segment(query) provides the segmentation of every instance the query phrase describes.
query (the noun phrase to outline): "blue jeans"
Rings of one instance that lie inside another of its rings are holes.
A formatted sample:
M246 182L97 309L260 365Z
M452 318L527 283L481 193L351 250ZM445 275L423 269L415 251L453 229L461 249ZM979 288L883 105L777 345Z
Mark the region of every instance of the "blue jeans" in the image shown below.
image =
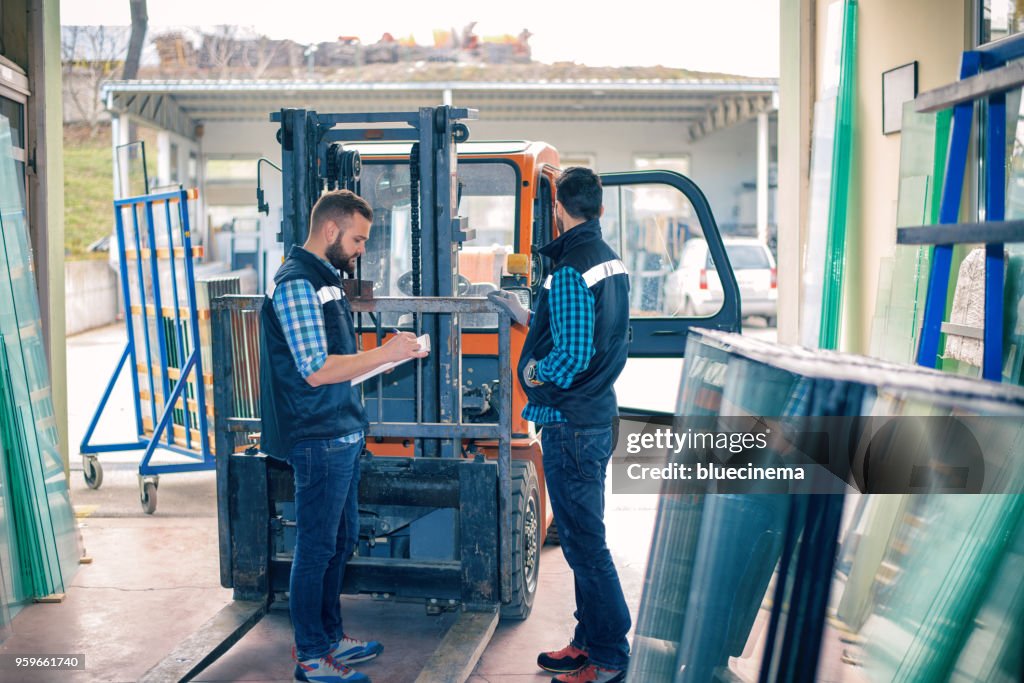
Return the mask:
M344 634L339 600L345 565L358 542L359 522L357 495L360 473L358 460L365 442L341 443L336 440L305 440L296 443L287 459L294 471L295 491L296 537L289 587L289 603L298 657L304 659L322 657Z
M578 647L587 649L590 661L603 668L626 670L629 660L629 647L626 636L631 626L631 621L618 576L605 540L604 509L606 468L612 452L612 427L583 428L567 423L552 423L544 426L541 433L545 479L564 556L574 574L577 622L573 642Z

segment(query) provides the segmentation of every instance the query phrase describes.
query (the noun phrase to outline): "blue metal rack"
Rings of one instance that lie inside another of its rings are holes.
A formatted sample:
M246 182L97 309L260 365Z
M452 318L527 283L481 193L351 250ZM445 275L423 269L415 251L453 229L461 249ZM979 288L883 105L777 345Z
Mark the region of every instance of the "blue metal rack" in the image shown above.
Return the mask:
M1003 349L1004 242L1024 242L1024 220L1005 221L1006 155L1006 92L1024 86L1024 64L1014 61L1024 56L1024 35L1018 35L963 54L959 81L923 94L916 99L918 112L933 112L953 107L953 120L948 158L940 207L940 226L923 226L898 229L898 244L928 244L935 245L917 357L917 365L937 367L954 245L969 243L986 243L985 300L982 378L1001 381ZM983 157L985 222L958 223L962 192L971 139L975 102L987 101L987 113L984 123Z
M97 453L145 450L139 466L140 502L149 515L156 510L156 494L160 474L215 469L207 411L206 389L207 379L203 370L200 330L189 216L189 200L196 197L196 192L182 189L115 200L114 204L121 287L124 299L127 343L80 445L86 482L93 489L102 484L102 472ZM117 443L92 444L93 436L119 377L130 361L137 440ZM158 448L189 457L196 462L154 465L150 463ZM170 292L162 291L160 262L169 265ZM160 215L166 232L167 247L157 246L157 219ZM168 338L165 323L173 322L173 334ZM183 266L183 279L178 277L178 258ZM140 375L145 375L148 387L140 387ZM138 339L134 323L139 323L142 340ZM184 433L176 435L176 426ZM131 215L126 225L126 213Z

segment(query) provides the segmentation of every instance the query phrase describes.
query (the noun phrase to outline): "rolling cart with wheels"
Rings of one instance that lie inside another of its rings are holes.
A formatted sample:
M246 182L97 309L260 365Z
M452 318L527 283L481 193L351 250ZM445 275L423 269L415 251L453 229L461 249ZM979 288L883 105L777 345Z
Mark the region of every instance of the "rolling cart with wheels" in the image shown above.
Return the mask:
M147 515L156 511L160 474L214 469L212 419L212 375L204 373L203 349L206 337L200 329L200 318L208 319L208 311L199 311L193 259L202 255L202 247L193 247L190 232L189 201L196 198L196 190L181 190L153 193L114 201L120 279L124 301L127 342L80 445L85 483L91 489L99 489L103 482L103 468L97 454L141 450L145 451L137 471L140 503ZM136 439L118 443L96 444L92 440L117 382L125 370L131 379ZM191 462L152 465L152 458L158 449L186 456Z

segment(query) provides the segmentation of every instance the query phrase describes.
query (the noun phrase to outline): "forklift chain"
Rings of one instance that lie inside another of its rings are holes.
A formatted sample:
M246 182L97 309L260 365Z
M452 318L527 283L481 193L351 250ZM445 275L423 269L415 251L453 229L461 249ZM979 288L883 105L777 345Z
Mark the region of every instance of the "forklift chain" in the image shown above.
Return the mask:
M414 143L410 151L410 214L412 265L412 290L413 296L421 296L421 235L419 197L419 186L420 180L419 157L420 152L418 143Z
M334 190L340 186L342 159L342 147L340 143L333 143L328 146L326 157L326 169L325 174L327 190Z

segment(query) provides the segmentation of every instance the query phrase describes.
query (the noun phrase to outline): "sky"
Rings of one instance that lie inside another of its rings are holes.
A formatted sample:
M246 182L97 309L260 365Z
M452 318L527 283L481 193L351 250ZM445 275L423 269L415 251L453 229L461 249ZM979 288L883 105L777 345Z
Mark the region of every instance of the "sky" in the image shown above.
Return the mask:
M385 31L397 38L413 35L420 44L433 44L433 29L458 29L475 20L478 36L517 34L524 28L530 30L533 59L543 62L569 61L592 66L662 66L775 78L779 69L779 0L635 0L608 3L565 0L447 0L442 3L400 0L361 3L324 0L289 0L285 2L256 2L249 0L147 0L150 29L166 26L207 26L240 23L272 38L307 43L336 40L339 35L358 35L364 44L374 43ZM62 25L126 25L130 23L129 0L60 0Z

